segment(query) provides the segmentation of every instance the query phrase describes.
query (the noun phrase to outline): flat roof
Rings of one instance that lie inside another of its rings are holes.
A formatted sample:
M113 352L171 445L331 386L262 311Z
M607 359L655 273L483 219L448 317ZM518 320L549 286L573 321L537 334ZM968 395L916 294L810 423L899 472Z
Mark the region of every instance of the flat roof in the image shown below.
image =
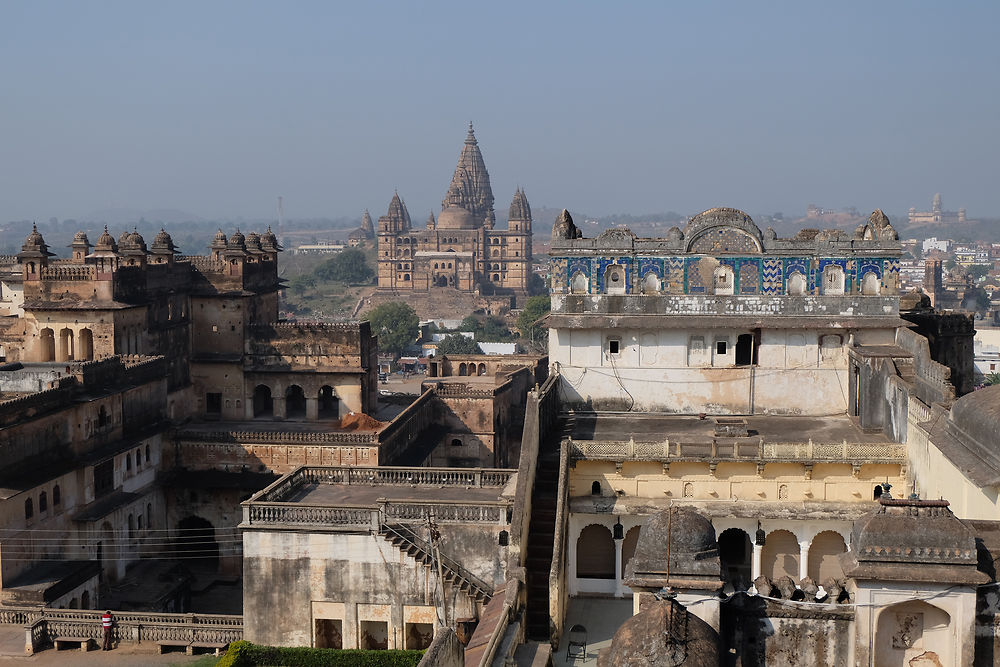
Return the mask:
M568 435L575 440L608 440L619 441L632 439L637 442L661 442L665 440L689 442L710 441L727 437L715 435L715 417L746 419L749 435L748 440L770 442L805 442L811 439L815 443L840 443L846 441L853 443L889 443L894 442L881 433L867 433L860 428L846 414L831 416L708 415L703 421L696 415L673 415L649 413L577 413L569 421L570 431Z
M361 505L372 505L380 498L399 501L424 501L479 502L500 500L503 492L503 488L493 488L421 485L413 486L378 484L373 485L355 484L327 484L305 484L297 488L281 501L324 506Z

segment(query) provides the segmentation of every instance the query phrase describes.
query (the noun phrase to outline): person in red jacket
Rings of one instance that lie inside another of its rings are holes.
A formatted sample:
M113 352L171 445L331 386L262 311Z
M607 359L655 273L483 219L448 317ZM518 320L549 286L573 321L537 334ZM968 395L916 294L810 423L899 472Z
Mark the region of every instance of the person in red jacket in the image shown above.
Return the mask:
M114 618L113 619L110 609L103 614L101 618L103 630L103 650L106 651L112 650L112 634Z

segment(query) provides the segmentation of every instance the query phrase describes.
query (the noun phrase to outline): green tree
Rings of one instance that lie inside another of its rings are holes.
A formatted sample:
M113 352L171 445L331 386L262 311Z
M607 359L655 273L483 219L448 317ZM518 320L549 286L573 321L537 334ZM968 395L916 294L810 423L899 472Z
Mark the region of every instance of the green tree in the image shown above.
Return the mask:
M313 273L322 280L336 281L355 284L368 284L374 276L374 272L368 263L365 254L357 248L347 248L318 266Z
M539 320L550 312L551 306L550 298L547 294L530 297L526 302L525 306L518 318L516 325L522 337L535 347L542 347L547 340L547 328L540 325Z
M482 325L478 318L474 315L467 315L462 321L459 327L459 331L464 331L475 332L479 331Z
M414 309L404 302L386 302L369 311L367 318L371 324L372 332L378 336L379 348L384 351L399 354L415 341L419 333L419 319Z
M984 381L984 385L987 386L1000 385L1000 373L994 372L986 375Z
M487 317L483 323L482 328L476 335L476 339L485 342L507 342L513 339L513 337L503 320L495 317Z
M976 264L968 267L970 275L974 278L978 280L986 277L992 267L987 264Z
M458 334L451 334L442 339L437 345L437 352L442 355L451 354L482 354L482 350L479 345L474 339Z
M308 289L315 287L316 281L312 275L296 275L289 283L289 288L295 295L301 295Z

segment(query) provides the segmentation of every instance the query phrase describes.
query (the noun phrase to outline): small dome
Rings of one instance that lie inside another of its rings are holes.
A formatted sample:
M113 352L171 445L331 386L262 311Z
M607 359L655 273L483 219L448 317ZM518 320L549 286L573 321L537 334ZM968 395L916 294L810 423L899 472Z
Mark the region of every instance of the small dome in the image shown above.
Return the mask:
M255 232L249 232L246 237L246 244L247 248L255 250L261 250L260 240L260 236Z
M212 246L220 245L225 245L227 242L227 237L225 233L219 228L213 239Z
M170 235L165 230L161 228L161 229L154 239L154 245L172 245L172 239Z
M615 633L607 652L602 651L598 664L604 667L620 667L674 665L687 667L714 666L720 664L719 636L710 625L690 612L675 600L658 600L647 605L623 623Z
M126 246L130 244L130 240L131 232L125 231L119 236L118 241L119 246Z
M89 244L89 240L87 235L85 231L81 230L76 233L73 238L73 244Z
M236 248L245 249L245 236L237 229L229 238L227 245L227 247L232 248Z
M33 228L31 233L26 237L25 241L25 245L36 246L44 245L44 240L41 234L37 229L37 225L33 224Z
M117 245L115 242L114 237L110 234L106 225L105 225L103 233L99 237L97 241L97 248L103 250L108 250L117 251Z
M270 226L268 226L267 230L261 237L261 245L271 248L277 248L277 239L272 231Z
M715 530L708 519L693 510L681 507L672 507L653 516L642 526L634 556L627 570L637 578L660 577L669 570L672 577L703 576L718 578L720 571L719 553ZM668 544L668 533L670 537L670 560L669 569L667 564Z
M453 205L448 205L439 215L437 221L437 229L473 229L477 227L475 218L471 212L461 206Z

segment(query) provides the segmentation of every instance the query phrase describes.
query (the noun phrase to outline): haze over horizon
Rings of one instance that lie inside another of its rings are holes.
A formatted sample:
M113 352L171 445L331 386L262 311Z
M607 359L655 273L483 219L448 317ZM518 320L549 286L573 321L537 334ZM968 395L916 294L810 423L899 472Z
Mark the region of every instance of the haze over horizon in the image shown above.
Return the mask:
M516 186L523 186L532 205L587 211L591 215L674 210L685 214L718 205L803 215L807 204L904 212L911 206L927 209L934 192L942 192L945 209L967 208L970 218L1000 215L995 165L1000 146L995 30L1000 12L997 3L938 4L925 2L802 4L689 3L575 4L351 3L180 2L155 4L120 2L10 2L0 6L0 67L4 83L4 159L0 165L0 220L80 217L106 209L179 209L203 218L273 218L278 194L289 218L382 215L395 189L406 201L415 225L439 209L471 119L474 123L502 218Z

